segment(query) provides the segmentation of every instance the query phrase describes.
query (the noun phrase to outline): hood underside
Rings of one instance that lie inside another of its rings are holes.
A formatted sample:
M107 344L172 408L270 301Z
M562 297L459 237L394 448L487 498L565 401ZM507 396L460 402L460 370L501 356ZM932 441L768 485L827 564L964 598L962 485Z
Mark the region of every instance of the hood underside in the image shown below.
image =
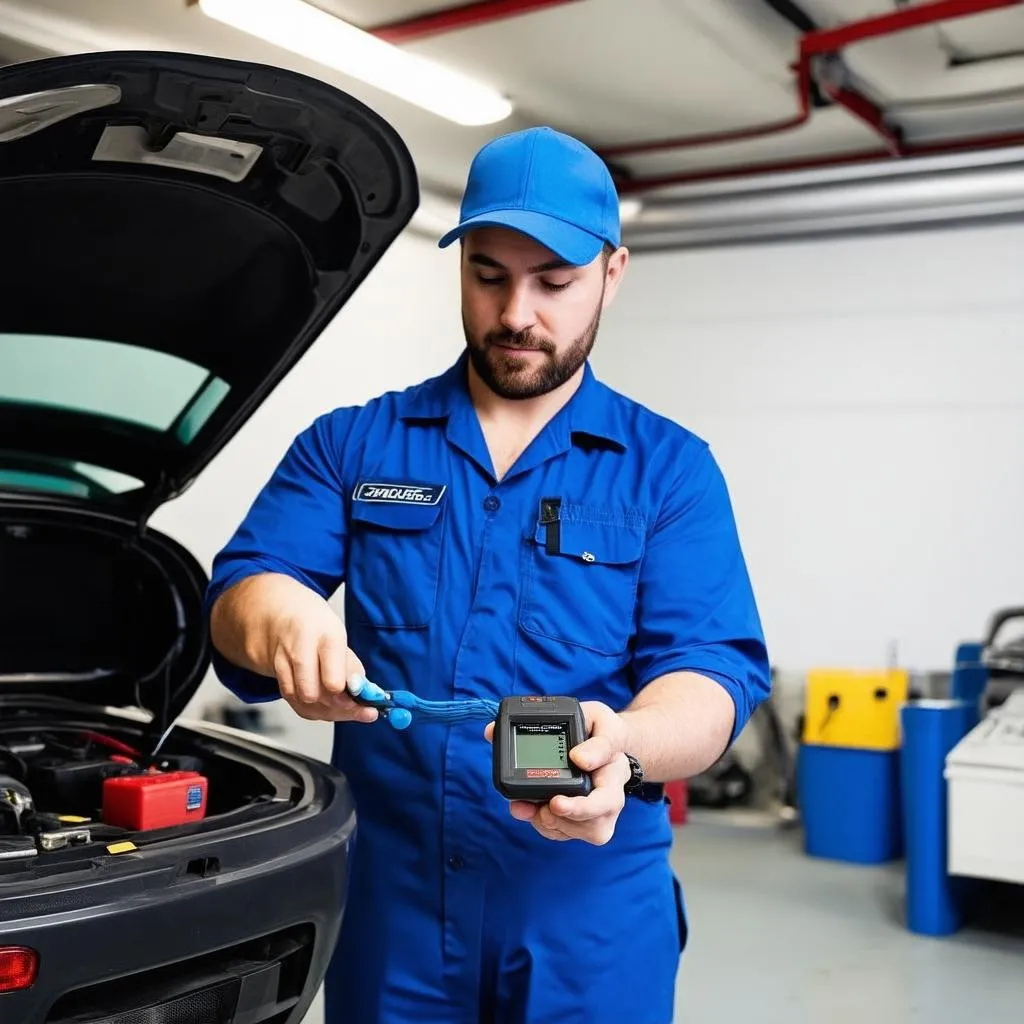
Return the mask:
M162 53L91 54L0 68L0 214L7 256L0 279L0 490L59 493L74 501L105 502L142 517L184 488L231 437L332 319L411 218L419 199L414 167L403 142L386 122L351 97L324 83L289 72L222 59Z
M335 316L411 218L419 199L410 153L391 126L351 97L324 83L287 71L215 58L166 53L120 53L57 58L0 68L0 215L4 255L0 277L0 701L2 715L30 697L148 708L160 729L180 713L206 673L210 653L202 606L206 574L182 546L144 525L152 510L181 491L242 425Z

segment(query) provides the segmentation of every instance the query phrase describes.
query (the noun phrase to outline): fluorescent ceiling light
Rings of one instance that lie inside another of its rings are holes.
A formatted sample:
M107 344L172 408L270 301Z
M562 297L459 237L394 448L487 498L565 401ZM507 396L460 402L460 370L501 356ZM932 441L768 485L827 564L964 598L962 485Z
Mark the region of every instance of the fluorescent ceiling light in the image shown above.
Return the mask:
M302 0L199 0L199 7L206 16L351 76L462 125L483 125L501 121L512 112L512 104L497 92L467 77L384 41Z
M630 223L638 219L643 210L643 205L641 200L632 197L620 198L620 221L623 223Z

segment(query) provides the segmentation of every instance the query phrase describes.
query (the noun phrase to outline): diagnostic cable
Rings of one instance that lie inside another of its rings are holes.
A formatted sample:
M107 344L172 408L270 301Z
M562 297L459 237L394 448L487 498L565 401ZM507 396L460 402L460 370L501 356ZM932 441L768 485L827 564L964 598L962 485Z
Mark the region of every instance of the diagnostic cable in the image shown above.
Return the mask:
M399 690L387 691L373 682L358 680L354 690L350 685L349 692L356 702L377 709L395 729L403 730L412 723L414 715L422 720L443 723L453 723L473 720L490 721L496 719L499 709L498 701L479 698L473 698L445 701L430 701L419 697L409 691Z
M425 721L452 723L471 720L495 721L492 749L492 779L495 787L506 799L545 803L557 795L586 796L592 791L592 776L575 765L569 755L572 749L587 738L586 720L579 700L573 697L523 695L504 698L501 702L480 698L430 702L404 690L388 691L369 681L360 679L349 692L358 703L376 708L394 728L401 730L409 726L415 716Z

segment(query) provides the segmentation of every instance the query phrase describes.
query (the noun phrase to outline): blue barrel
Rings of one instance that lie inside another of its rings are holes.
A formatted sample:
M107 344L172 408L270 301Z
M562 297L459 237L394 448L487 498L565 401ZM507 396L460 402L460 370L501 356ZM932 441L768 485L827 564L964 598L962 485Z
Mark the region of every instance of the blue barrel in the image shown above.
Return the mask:
M947 788L944 773L946 755L973 727L977 720L977 706L972 700L922 700L906 704L901 711L903 740L902 781L904 807L906 862L906 914L908 929L921 935L938 936L951 934L962 926L973 887L972 880L953 878L948 875Z
M904 851L900 791L900 750L872 750L811 744L802 744L798 752L797 780L799 808L803 826L804 850L809 856L862 864L876 864L899 859Z
M966 642L959 645L956 652L954 667L951 678L949 695L953 700L968 702L974 712L975 725L980 718L981 700L989 678L989 671L982 661L984 645L980 643Z

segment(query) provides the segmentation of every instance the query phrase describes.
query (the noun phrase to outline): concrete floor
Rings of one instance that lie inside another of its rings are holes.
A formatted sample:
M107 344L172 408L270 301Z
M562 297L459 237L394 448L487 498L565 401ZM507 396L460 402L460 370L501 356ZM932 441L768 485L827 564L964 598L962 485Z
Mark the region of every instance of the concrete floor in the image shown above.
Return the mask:
M686 891L691 933L679 974L676 1024L718 1021L755 1021L759 1024L892 1024L959 1024L971 1018L990 1024L1019 1024L1024 1018L1024 904L1019 886L998 891L1012 902L1002 915L943 939L922 938L907 931L903 922L903 866L863 867L814 860L801 854L801 832L715 824L714 812L699 812L679 833L672 860Z
M750 826L725 819L718 812L696 812L678 832L672 860L686 892L691 937L680 967L675 1024L751 1021L760 1024L961 1024L972 1017L987 1024L1020 1024L1024 1019L1024 901L1019 887L1004 891L1013 908L996 920L943 939L922 938L907 931L902 921L903 866L861 867L814 860L802 855L800 831ZM303 1024L323 1024L322 1006L318 997Z

